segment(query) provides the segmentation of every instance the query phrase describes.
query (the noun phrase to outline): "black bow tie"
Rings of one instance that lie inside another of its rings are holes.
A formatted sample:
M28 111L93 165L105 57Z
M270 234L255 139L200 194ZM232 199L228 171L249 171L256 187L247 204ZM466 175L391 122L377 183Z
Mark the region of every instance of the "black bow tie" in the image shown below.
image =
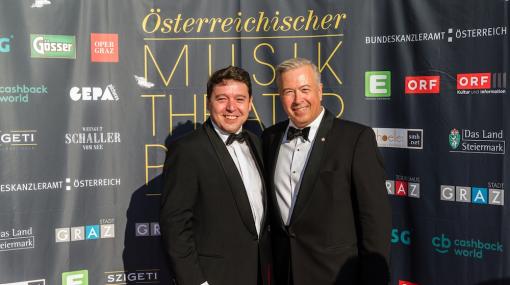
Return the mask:
M287 140L290 141L297 137L303 137L304 140L308 140L308 136L310 129L310 127L308 127L301 129L297 129L293 127L289 127L288 131L287 132Z
M227 140L226 139L226 144L227 146L231 144L235 141L239 141L237 142L242 143L246 140L246 135L244 131L239 132L241 133L235 134L230 134Z

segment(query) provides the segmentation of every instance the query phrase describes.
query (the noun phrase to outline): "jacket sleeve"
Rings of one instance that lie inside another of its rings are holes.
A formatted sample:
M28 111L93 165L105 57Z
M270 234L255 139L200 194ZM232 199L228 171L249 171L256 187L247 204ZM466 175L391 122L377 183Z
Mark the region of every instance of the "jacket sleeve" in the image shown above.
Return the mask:
M199 285L206 281L199 263L193 229L193 211L199 190L198 176L192 160L189 151L178 145L170 145L166 157L163 174L163 191L161 199L160 220L161 233L163 244L170 258L172 269L176 276L178 285Z
M389 280L389 256L391 244L390 240L391 236L391 211L388 196L385 187L385 177L384 168L381 156L378 150L373 130L367 127L361 132L356 144L353 157L352 176L354 188L354 206L357 210L357 215L358 219L357 224L359 236L358 240L359 244L358 246L361 265L361 284L388 284Z

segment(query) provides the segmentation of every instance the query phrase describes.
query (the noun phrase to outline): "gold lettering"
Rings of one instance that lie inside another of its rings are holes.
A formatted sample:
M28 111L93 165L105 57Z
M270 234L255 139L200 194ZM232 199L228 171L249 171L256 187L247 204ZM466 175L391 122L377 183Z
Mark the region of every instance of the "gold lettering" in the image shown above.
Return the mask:
M327 30L332 25L329 23L332 19L333 18L331 14L328 14L324 16L321 21L321 28ZM328 24L327 26L325 25Z
M166 153L167 149L164 145L158 144L146 144L145 147L145 184L148 185L149 181L149 170L152 169L159 169L164 167L164 164L150 165L149 164L149 149L163 149Z
M147 55L151 56L152 61L154 64L160 77L163 81L167 88L172 78L179 63L184 55L185 59L185 86L189 86L189 72L188 57L189 59L188 52L188 44L184 45L174 66L168 78L166 80L159 65L151 51L148 45L145 45L144 50L144 73L146 81L148 77L148 66Z
M322 43L318 42L318 63L317 65L320 72L322 73L323 69L327 67L340 85L342 85L342 82L339 77L332 68L329 64L330 60L331 60L338 49L341 46L342 42L341 40L334 49L330 55L326 60L322 66L321 63L321 58L322 60L321 51L321 44Z
M186 33L188 33L192 31L193 30L193 26L195 23L195 19L193 18L189 18L185 20L183 26L183 31Z
M270 51L274 54L275 50L274 50L273 46L268 43L260 43L254 48L253 53L253 58L254 58L256 62L269 67L272 73L272 75L271 80L266 83L260 82L257 78L255 74L252 75L254 81L258 84L262 86L267 86L273 83L273 82L275 78L275 69L270 63L264 62L259 59L257 55L257 52L259 48L265 46L269 47Z
M196 94L194 94L193 97L193 113L174 113L173 110L173 95L169 95L169 131L170 135L172 134L173 130L173 118L176 117L193 117L194 129L196 129L197 119L197 107L196 109L197 103L196 98Z
M263 93L262 96L271 96L272 98L272 124L274 125L276 122L276 97L280 95L277 93Z
M144 98L151 98L151 102L152 128L152 136L156 136L156 112L155 105L156 107L155 100L157 98L165 97L165 95L163 94L152 94L148 95L144 94L140 96Z
M324 96L332 96L338 99L340 108L340 110L337 114L336 117L339 118L341 117L344 111L344 103L343 99L339 94L333 93L323 93Z

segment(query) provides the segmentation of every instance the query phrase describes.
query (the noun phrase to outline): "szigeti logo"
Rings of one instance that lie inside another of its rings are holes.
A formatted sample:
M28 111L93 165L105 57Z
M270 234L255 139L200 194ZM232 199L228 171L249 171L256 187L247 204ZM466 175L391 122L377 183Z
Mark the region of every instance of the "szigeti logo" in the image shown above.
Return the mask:
M69 92L70 98L74 101L118 101L119 97L115 88L112 84L108 84L104 89L100 87L72 87Z
M100 219L99 224L59 228L55 228L55 243L63 243L81 241L87 240L110 239L115 238L115 229L114 218L108 218L104 219Z
M135 223L135 236L138 237L161 236L160 230L160 226L158 222L152 222L150 223Z
M105 285L124 284L140 284L155 283L159 283L160 279L159 278L159 269L141 269L134 271L118 271L106 272L104 273L105 281Z
M7 251L13 251L18 250L31 249L35 248L35 237L33 233L33 227L29 227L27 228L14 228L0 231L0 252Z
M9 53L11 50L11 40L15 37L12 35L8 36L4 36L0 34L0 53Z
M375 99L377 98L382 99L389 99L391 96L391 71L366 71L365 74L365 97Z
M484 95L491 94L506 94L507 82L507 76L506 71L502 73L471 73L457 74L457 95L475 95L480 94Z
M487 130L483 129L481 130L463 129L459 130L454 128L449 131L448 141L451 149L450 152L485 154L492 154L505 155L505 147L506 143L503 130Z
M46 285L45 279L38 279L36 280L24 281L20 281L12 283L4 283L0 284L1 285Z
M504 253L503 245L499 241L495 242L488 242L473 238L463 239L452 239L443 233L440 235L432 237L431 242L435 252L442 254L453 254L457 256L469 258L482 259L484 258L484 253L488 252L499 253Z
M386 180L385 184L388 194L394 196L407 197L416 198L420 198L420 177L412 177L397 175L395 180Z
M75 36L63 35L52 35L34 34L30 34L31 50L31 58L59 58L76 59L76 47Z
M423 149L423 129L407 129L385 128L373 128L376 136L377 143L379 147L396 148L419 149Z
M119 60L118 34L91 33L91 62L118 62Z
M436 94L440 93L440 76L405 76L405 94Z
M78 270L80 271L64 272L62 274L62 285L88 285L88 270Z
M36 142L37 134L37 130L19 130L1 131L0 129L0 150L23 149L32 149L37 146L37 140Z
M112 145L121 143L121 138L119 132L111 132L107 131L101 126L90 126L86 127L82 127L81 132L65 133L65 143L68 144L81 145L83 150L103 150L106 145Z
M411 232L408 230L402 230L395 228L393 228L391 232L391 243L394 244L402 244L408 246L411 244Z
M31 95L39 95L39 96L43 95L48 94L47 86L43 85L37 86L32 86L23 84L21 85L17 84L14 86L0 86L0 103L28 103L33 96Z
M449 201L456 202L477 204L482 205L489 205L504 206L504 183L489 182L488 187L470 186L464 186L442 185L440 187L440 200L445 201Z

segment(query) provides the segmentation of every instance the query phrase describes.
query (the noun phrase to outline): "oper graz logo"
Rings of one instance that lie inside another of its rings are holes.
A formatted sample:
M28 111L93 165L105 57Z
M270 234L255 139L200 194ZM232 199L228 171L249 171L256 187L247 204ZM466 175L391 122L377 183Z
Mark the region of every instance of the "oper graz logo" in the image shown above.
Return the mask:
M115 88L111 83L104 88L98 87L72 87L69 92L70 98L74 101L118 101L119 97Z
M395 180L386 180L385 184L388 194L391 195L405 197L416 198L420 198L420 177L408 177L400 175L397 175Z
M58 228L55 229L55 243L63 243L81 241L87 240L110 239L115 238L115 226L113 218L108 218L106 219L100 219L99 223L97 224Z
M31 52L31 58L59 58L76 59L76 45L75 36L65 35L54 35L34 34L30 34Z

